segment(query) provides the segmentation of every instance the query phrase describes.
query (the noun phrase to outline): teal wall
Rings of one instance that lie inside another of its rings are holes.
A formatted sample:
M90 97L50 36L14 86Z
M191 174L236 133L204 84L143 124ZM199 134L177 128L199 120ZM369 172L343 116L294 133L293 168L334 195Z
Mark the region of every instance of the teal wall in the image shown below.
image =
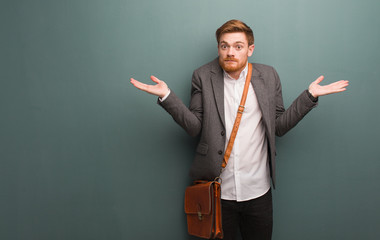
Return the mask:
M244 1L208 0L115 0L109 1L91 0L36 0L32 1L0 0L0 240L119 239L188 239L183 208L183 192L189 182L188 173L196 141L187 135L156 102L155 97L136 90L129 82L130 76L148 83L151 73L162 79L185 101L189 103L191 74L194 69L215 58L217 53L214 31L224 22L233 18L241 19L254 29L256 40L255 54L249 60L274 66L281 77L285 104L289 106L294 98L321 74L325 75L325 84L345 78L350 80L349 90L340 94L321 97L319 105L296 128L278 140L278 183L274 195L274 240L299 239L380 239L380 193L379 120L380 30L379 1L375 0L248 0Z

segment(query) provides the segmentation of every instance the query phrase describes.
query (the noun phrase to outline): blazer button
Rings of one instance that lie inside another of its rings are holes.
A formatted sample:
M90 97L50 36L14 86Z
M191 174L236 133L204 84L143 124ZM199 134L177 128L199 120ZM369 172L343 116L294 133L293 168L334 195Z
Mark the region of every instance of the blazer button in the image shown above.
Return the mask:
M222 149L221 151L220 149L218 152L219 155L222 155L223 153Z
M224 136L225 134L225 132L223 131L221 131L221 136Z

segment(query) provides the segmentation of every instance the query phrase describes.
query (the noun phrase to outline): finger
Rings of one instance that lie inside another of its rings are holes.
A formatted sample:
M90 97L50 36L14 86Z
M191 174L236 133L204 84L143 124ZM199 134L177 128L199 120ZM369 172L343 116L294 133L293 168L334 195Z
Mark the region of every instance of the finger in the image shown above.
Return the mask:
M348 84L349 81L347 80L342 80L334 82L335 83L344 84Z
M160 80L156 77L152 75L151 77L150 77L153 82L157 83L157 84L161 82L161 80Z
M322 82L322 81L324 78L324 76L322 75L316 79L313 83L318 84L321 82Z
M339 92L344 91L346 90L345 86L346 88L346 85L335 85L337 86L330 87L330 91L335 92Z
M140 83L140 82L133 78L130 78L130 83L134 85Z
M342 82L338 85L341 87L347 87L349 85L348 82Z
M341 88L336 90L332 93L337 93L341 92L346 91L346 88Z
M133 85L138 84L143 84L137 80L133 78L130 78L130 81Z
M340 84L344 86L345 86L345 87L349 85L349 81L347 80L342 80L338 82L342 83Z
M339 81L332 83L326 86L328 86L340 88L348 86L348 81L342 80L340 81Z
M141 90L142 90L146 91L147 90L147 86L149 86L136 80L132 78L131 77L130 81L135 87Z

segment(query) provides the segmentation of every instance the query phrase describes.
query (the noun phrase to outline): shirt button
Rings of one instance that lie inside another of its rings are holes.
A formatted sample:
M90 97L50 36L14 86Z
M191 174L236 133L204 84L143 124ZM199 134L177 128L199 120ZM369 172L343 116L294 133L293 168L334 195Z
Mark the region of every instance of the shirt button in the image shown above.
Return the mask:
M224 136L225 134L225 132L223 131L221 131L221 136Z
M224 152L221 150L219 150L218 153L220 155Z

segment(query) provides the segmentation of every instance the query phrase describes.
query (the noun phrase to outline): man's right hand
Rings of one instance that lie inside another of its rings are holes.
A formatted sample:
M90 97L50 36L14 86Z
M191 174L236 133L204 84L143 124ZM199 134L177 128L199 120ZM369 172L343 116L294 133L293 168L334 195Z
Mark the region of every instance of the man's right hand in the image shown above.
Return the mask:
M169 91L169 89L166 83L165 82L160 80L154 76L150 76L151 80L157 84L153 85L150 85L142 83L138 81L133 78L130 79L130 82L137 88L150 94L155 95L161 98L165 97L166 95Z

